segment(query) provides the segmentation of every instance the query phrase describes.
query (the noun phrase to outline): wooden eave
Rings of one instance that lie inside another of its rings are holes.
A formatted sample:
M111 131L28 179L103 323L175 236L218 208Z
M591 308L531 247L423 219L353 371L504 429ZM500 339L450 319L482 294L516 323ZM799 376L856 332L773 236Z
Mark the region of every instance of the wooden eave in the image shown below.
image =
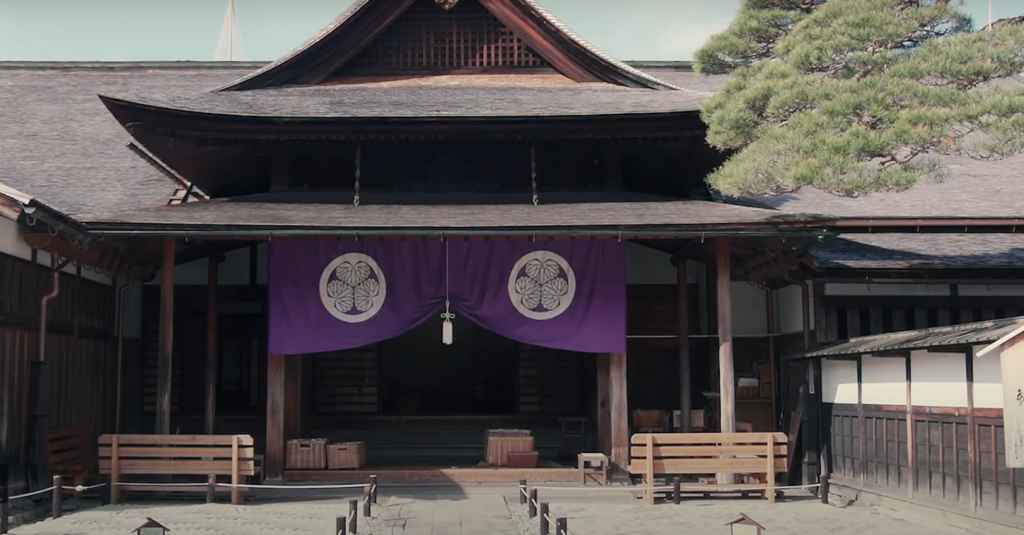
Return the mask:
M367 47L411 7L416 0L359 0L318 34L287 56L219 90L226 91L240 91L292 85L311 85L323 82ZM610 58L576 36L565 26L533 0L478 0L482 5L560 73L578 82L606 82L628 87L672 90L677 88Z

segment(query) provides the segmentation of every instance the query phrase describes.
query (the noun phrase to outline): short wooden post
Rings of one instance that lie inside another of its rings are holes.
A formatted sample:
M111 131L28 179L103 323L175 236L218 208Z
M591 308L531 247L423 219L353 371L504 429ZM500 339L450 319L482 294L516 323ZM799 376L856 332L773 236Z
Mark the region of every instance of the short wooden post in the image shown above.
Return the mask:
M62 476L56 474L53 478L52 509L52 519L59 519L62 515L62 487L63 485Z
M766 478L767 484L766 497L770 503L774 504L776 500L776 493L775 488L776 484L775 461L775 436L772 432L767 435L767 465L768 463Z
M8 471L8 465L4 464L0 464L0 535L4 535L8 533L9 528L8 513L9 492Z
M370 476L371 492L371 501L373 504L377 504L378 486L378 478L375 474Z
M538 491L534 488L529 490L529 501L528 506L529 518L535 518L537 515L537 502L538 504L537 495Z
M239 458L239 435L232 435L232 455L231 478L232 487L231 490L231 499L232 505L237 505L241 503L242 499L242 489L237 486L241 483L239 468L240 459Z
M216 499L216 475L208 475L207 487L206 496L206 503L215 503Z
M121 495L118 486L120 479L119 438L118 434L111 436L111 472L108 483L110 498L110 503L116 505L120 503Z
M673 503L677 505L681 503L681 477L673 477Z
M349 505L349 532L352 534L356 534L358 533L357 529L358 525L357 518L358 520L358 500L350 500Z
M547 502L541 502L540 504L539 515L540 519L539 523L540 535L549 535L549 525L548 521L549 505Z
M362 514L365 518L371 516L371 487L366 485L363 489Z
M336 535L346 535L346 517L336 517L336 524L335 529Z
M520 480L519 485L519 501L520 505L525 505L527 502L527 480Z
M829 474L824 475L820 476L820 483L819 492L822 505L827 505L829 502L828 496L829 492Z
M564 517L556 519L556 535L568 535L567 518Z
M645 435L646 443L646 468L644 478L644 486L646 487L644 492L645 502L649 504L653 504L655 499L654 490L654 458L655 454L653 442L653 435L649 433Z

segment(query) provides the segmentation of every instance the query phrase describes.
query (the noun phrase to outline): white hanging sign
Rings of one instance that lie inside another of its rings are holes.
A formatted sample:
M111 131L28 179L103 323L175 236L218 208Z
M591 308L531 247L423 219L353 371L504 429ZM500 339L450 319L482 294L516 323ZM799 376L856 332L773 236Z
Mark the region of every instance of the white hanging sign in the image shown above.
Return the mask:
M1010 468L1024 468L1024 341L1018 338L1015 344L1013 340L1004 346L1000 354L1003 389L1004 396L1003 407L1006 466Z

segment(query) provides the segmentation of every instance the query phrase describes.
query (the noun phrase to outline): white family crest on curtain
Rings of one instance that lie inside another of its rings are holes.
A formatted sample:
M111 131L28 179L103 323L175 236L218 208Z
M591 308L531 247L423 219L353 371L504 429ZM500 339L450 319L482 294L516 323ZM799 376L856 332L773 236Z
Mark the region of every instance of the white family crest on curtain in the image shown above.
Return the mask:
M337 319L347 323L359 323L367 321L379 312L385 301L387 293L387 287L385 275L375 260L366 254L358 253L347 253L336 258L326 266L321 276L319 287L321 300L325 309Z
M576 278L571 265L561 256L554 252L541 250L528 253L522 257L514 264L509 277L508 290L511 301L516 310L528 318L536 320L549 320L560 315L571 306L576 290Z

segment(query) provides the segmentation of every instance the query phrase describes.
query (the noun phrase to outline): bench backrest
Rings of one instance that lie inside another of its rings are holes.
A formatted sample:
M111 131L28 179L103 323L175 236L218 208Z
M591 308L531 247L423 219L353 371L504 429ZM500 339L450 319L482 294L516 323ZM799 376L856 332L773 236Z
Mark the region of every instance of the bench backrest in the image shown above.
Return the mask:
M787 436L783 433L670 433L666 434L634 434L631 439L631 459L628 470L632 474L659 474L699 475L721 473L767 473L769 464L773 465L775 473L787 471Z
M47 466L52 475L67 475L73 472L88 471L92 466L93 456L89 441L87 428L80 426L49 430L46 437L46 450Z
M114 462L117 474L176 475L231 475L233 467L237 462L239 476L251 476L256 474L254 442L250 435L102 435L99 439L99 465L101 474L111 474L115 472Z

